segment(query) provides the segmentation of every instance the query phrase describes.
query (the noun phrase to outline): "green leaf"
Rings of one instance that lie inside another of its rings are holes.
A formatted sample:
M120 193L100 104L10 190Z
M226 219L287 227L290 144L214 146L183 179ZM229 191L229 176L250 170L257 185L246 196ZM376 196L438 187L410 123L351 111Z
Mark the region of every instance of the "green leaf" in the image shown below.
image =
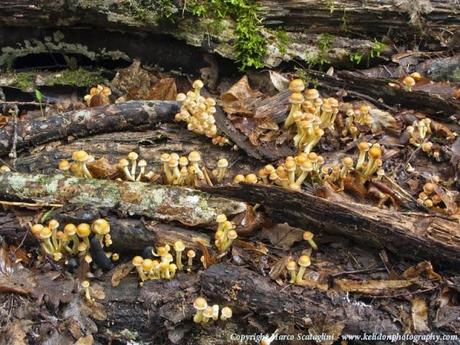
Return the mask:
M44 98L42 93L37 89L35 89L35 95L36 99L40 102L42 102Z

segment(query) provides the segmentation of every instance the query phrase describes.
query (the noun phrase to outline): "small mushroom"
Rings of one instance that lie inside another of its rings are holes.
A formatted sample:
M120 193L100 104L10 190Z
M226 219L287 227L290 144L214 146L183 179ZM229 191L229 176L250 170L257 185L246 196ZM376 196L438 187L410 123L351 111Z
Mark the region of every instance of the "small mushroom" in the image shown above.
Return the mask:
M187 254L188 260L188 262L187 271L191 271L193 264L193 260L196 255L195 251L193 250L188 250Z
M203 318L203 312L208 306L207 302L204 298L200 297L199 297L195 299L193 306L196 310L193 320L195 323L199 323L202 322Z
M232 316L232 309L229 307L224 307L223 309L222 307L220 319L223 321L225 321L231 318Z
M305 231L303 234L303 239L309 243L311 247L315 250L318 250L318 246L316 244L313 239L314 235L313 233L309 231Z
M298 260L298 265L300 266L296 279L296 283L298 283L303 280L303 278L306 268L307 267L311 265L310 257L306 255L302 255Z
M176 253L176 265L179 270L181 270L183 269L182 258L182 253L185 249L185 246L183 242L179 240L174 243L174 249Z

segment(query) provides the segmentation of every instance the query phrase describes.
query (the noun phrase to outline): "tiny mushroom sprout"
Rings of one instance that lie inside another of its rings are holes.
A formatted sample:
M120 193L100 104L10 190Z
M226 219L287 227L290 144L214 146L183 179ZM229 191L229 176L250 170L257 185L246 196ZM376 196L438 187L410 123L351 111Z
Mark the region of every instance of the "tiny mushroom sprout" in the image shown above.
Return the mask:
M290 275L290 283L293 284L296 282L296 270L297 266L295 261L293 260L289 260L286 266L286 268L288 271Z
M103 246L103 242L104 236L108 235L110 231L110 225L108 221L102 218L98 219L96 219L92 224L91 226L92 230L95 235L96 239L100 242L101 246Z
M406 76L402 81L403 84L406 91L407 91L411 92L413 87L416 83L415 79L411 76Z
M183 242L179 240L174 243L174 249L176 253L176 263L177 269L181 270L183 269L182 258L182 254L185 249L185 246Z
M127 181L134 181L135 179L131 174L131 173L128 167L129 166L129 162L127 159L121 158L118 163L118 167L123 173Z
M318 250L318 247L316 243L314 242L313 237L314 237L313 233L309 231L305 231L303 234L303 239L309 243L311 247L315 250Z
M205 323L206 323L212 318L214 314L213 307L209 306L203 311L202 322Z
M311 265L310 257L306 255L302 255L298 260L298 265L300 266L296 279L296 283L298 283L302 281L306 268L307 267Z
M192 271L191 270L193 266L193 260L196 255L195 251L190 249L187 253L188 262L187 269L188 271Z
M88 280L84 280L81 284L81 285L83 288L85 293L85 297L88 302L92 302L94 301L92 297L91 298L90 289L90 282Z
M133 265L136 269L142 282L144 282L147 278L147 277L144 273L142 266L144 261L142 257L140 256L136 256L132 259L132 263Z
M204 298L200 297L199 297L195 299L193 306L195 308L196 312L193 318L193 320L195 323L199 323L203 321L203 314L204 310L206 310L208 306L207 302Z
M224 179L227 171L227 168L229 164L227 160L228 159L223 158L217 161L217 168L215 174L217 181L220 182Z
M221 311L221 314L220 319L223 321L225 321L231 318L232 318L233 312L232 314L232 309L229 307L223 307Z

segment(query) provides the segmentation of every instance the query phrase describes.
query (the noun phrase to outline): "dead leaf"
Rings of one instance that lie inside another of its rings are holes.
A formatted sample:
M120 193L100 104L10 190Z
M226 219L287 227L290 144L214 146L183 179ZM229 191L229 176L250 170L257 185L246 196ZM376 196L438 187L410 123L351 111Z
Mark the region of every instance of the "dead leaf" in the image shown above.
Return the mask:
M255 108L252 105L257 98L263 96L260 92L252 90L249 84L247 76L246 75L242 78L235 84L226 92L221 96L222 106L225 112L230 115L236 114L240 116L253 117Z
M288 249L296 242L303 240L303 230L289 226L286 222L283 224L277 224L269 228L264 228L261 234L262 238L266 238L270 241L272 245L276 246L282 249Z
M87 164L89 170L93 176L94 178L109 179L114 179L120 175L117 166L114 164L110 164L106 157L104 157Z
M269 273L270 278L274 280L277 280L286 269L287 264L291 258L291 256L286 256L281 258L273 264Z
M114 88L117 89L126 94L126 100L150 99L149 98L152 87L158 80L155 76L141 67L141 62L135 59L129 67L119 70L111 83Z
M130 274L129 273L133 270L134 266L130 263L124 263L117 266L116 267L113 271L112 277L111 279L111 283L113 287L117 287L120 283L122 279L123 279Z
M263 222L264 221L263 214L259 212L255 212L253 206L247 205L246 211L236 216L232 221L237 226L236 230L239 236L247 236L251 234L258 229L259 229Z
M158 81L153 87L150 92L148 99L155 100L168 100L175 101L177 94L177 89L176 84L174 78L163 78Z
M270 70L269 72L270 80L277 91L282 91L288 88L289 84L289 79L284 76L281 74L275 71Z
M32 322L27 320L17 320L7 325L7 327L3 327L4 331L0 337L0 344L15 345L28 345L29 343L27 339L27 331L30 329Z
M342 279L338 279L334 281L336 287L342 291L347 292L355 292L367 294L372 295L379 295L385 293L391 292L391 290L406 288L414 284L408 280L360 280Z
M26 295L31 294L37 286L37 284L32 273L26 269L19 263L12 262L8 254L8 249L5 243L0 248L0 292L5 293L7 292L12 293L16 293Z
M426 272L429 279L436 280L442 280L442 277L434 271L434 270L431 263L427 261L423 261L416 265L417 266L412 266L406 270L404 272L402 276L407 279L411 279L420 277L423 272Z
M413 327L414 331L419 332L424 332L429 330L428 323L427 325L428 317L428 309L426 301L422 298L418 297L414 297L411 302L412 314L412 319Z

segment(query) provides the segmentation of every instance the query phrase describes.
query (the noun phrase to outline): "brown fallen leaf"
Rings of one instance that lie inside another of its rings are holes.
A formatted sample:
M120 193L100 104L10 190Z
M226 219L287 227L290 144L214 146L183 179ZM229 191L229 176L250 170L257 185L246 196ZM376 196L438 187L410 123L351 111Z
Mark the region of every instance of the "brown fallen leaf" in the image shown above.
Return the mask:
M411 302L412 318L413 328L415 332L424 332L429 330L428 323L427 324L428 318L428 308L425 299L418 297L414 297Z
M118 169L116 164L110 164L107 158L104 157L87 164L88 168L94 178L109 179L114 179L121 176Z
M0 248L0 292L5 293L14 293L28 295L33 292L37 285L32 272L23 267L20 263L12 262L8 254L8 249L5 243Z
M286 223L282 224L276 224L271 227L267 228L263 228L261 233L261 237L270 240L271 244L278 247L282 249L288 249L296 242L303 241L303 230L290 226Z
M223 109L227 114L232 115L236 114L240 116L253 117L255 109L252 105L256 99L263 95L259 92L254 90L250 87L248 79L246 75L245 75L226 92L221 95L221 100Z
M407 279L411 279L420 277L422 273L426 273L429 279L436 280L442 280L442 278L439 274L435 272L431 263L427 261L423 261L416 265L417 266L412 266L405 270L402 276Z
M134 268L134 266L130 263L124 263L115 267L112 274L111 283L113 287L117 287L120 283L122 279L123 279L130 274L130 273Z
M130 66L126 68L118 70L118 71L111 83L114 88L125 94L125 99L130 100L149 99L150 94L152 87L158 80L154 75L143 69L139 60L134 60Z
M30 343L27 339L27 332L31 327L33 321L25 320L15 320L15 321L6 325L6 327L2 327L2 331L0 337L0 344L11 345L26 345Z
M342 279L338 279L334 281L335 287L342 291L347 292L355 292L367 294L372 295L378 295L382 294L386 292L391 292L391 290L406 288L414 284L408 280L360 280Z
M177 94L177 89L176 84L174 78L163 78L158 81L153 87L150 92L148 99L155 100L168 100L175 101Z

